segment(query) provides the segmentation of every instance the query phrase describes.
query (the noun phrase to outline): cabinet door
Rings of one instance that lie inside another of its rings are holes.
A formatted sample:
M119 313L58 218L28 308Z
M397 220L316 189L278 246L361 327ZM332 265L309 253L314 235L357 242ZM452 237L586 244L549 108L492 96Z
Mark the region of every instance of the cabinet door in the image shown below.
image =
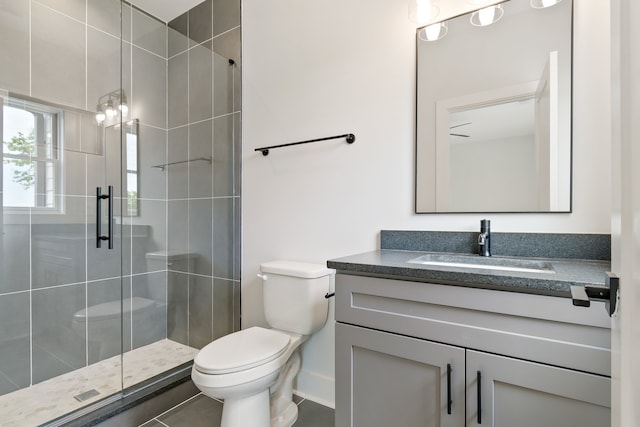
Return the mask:
M336 427L427 427L436 426L459 427L464 424L464 356L464 349L460 348L354 326L338 323L336 329Z
M467 371L467 426L517 427L537 427L546 426L569 427L604 427L610 425L610 378L501 356L468 350L466 355Z

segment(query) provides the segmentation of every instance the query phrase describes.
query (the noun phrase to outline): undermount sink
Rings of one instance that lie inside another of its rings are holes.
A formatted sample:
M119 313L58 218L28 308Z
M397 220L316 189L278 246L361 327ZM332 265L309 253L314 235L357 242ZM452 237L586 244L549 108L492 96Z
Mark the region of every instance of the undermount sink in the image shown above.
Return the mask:
M435 266L458 268L494 270L531 273L540 273L555 274L555 271L550 263L543 261L520 259L493 257L482 257L475 255L432 254L427 254L407 261L408 263Z

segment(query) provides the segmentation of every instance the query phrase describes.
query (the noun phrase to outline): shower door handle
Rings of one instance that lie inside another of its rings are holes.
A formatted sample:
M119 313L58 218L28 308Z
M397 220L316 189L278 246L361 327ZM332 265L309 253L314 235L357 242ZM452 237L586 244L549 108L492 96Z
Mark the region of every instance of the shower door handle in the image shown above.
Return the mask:
M113 186L109 185L107 194L102 194L101 187L97 187L96 194L96 247L101 249L102 240L108 240L108 249L113 249L113 230L112 226L113 208ZM103 199L108 199L108 234L105 236L102 235L101 226L101 204Z

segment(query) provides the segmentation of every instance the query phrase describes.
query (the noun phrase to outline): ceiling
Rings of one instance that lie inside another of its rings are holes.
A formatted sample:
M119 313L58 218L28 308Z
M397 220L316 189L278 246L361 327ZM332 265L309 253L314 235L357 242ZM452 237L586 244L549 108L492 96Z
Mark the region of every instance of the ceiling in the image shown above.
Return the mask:
M148 13L165 22L168 22L172 20L176 17L189 10L205 0L129 0L132 4Z

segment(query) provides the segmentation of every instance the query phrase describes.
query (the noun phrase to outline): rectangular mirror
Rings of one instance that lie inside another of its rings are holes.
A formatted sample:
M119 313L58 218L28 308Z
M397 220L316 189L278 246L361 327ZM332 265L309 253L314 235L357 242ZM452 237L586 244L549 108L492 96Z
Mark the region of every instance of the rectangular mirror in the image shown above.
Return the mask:
M545 9L532 8L529 0L511 0L500 4L505 13L500 20L488 26L473 26L470 21L471 13L448 20L446 36L429 42L422 28L417 31L416 213L511 212L571 212L572 0L566 0Z

